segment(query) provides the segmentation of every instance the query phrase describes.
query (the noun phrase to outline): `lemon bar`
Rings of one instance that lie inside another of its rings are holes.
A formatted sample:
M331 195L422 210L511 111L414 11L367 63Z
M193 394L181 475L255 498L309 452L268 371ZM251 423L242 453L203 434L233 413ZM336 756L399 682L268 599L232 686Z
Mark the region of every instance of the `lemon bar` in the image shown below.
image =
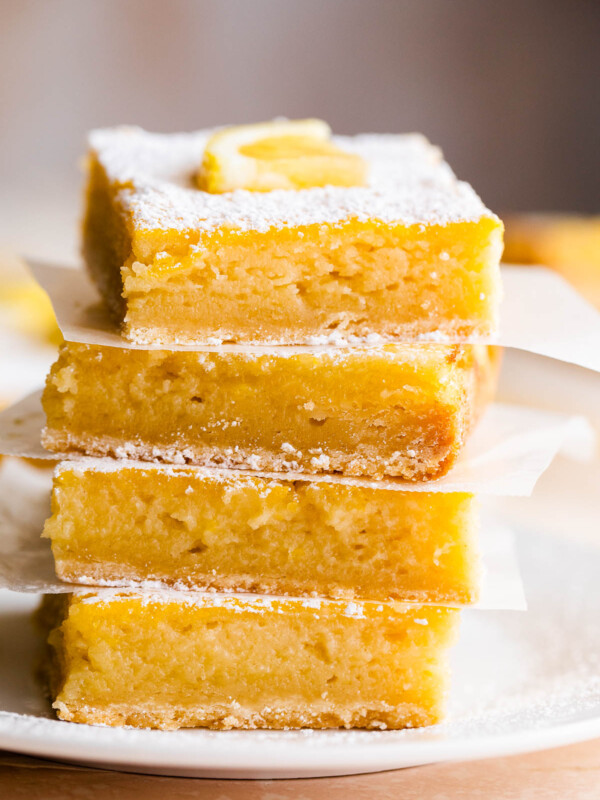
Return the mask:
M45 660L53 706L60 718L75 722L170 729L183 727L240 728L399 728L423 726L437 722L442 714L447 674L445 651L454 639L460 611L450 608L401 604L351 603L330 600L266 599L256 595L239 596L168 593L152 595L106 594L47 596L40 617L49 632L50 657Z
M163 467L85 458L82 462L63 462L55 472L52 497L52 513L43 534L51 540L58 578L75 583L122 586L132 582L157 581L177 588L244 591L283 595L317 595L335 598L470 603L478 597L479 562L477 545L478 515L473 494L376 489L318 481L278 480L232 471L212 471L186 467Z
M457 180L437 149L419 135L368 135L332 138L335 149L360 158L366 165L366 184L251 191L244 189L214 193L199 188L197 174L213 131L159 135L128 127L95 131L90 135L89 172L82 250L91 276L122 325L125 338L140 344L204 343L237 342L263 344L309 343L382 337L385 341L414 341L429 334L459 338L475 335L487 336L495 331L500 293L499 261L502 249L502 225L467 184ZM253 144L255 156L272 149L274 138Z
M44 446L56 452L79 452L90 455L271 471L340 472L348 475L397 476L414 480L435 478L447 471L455 460L478 413L492 392L497 360L494 349L481 345L390 345L374 348L333 348L303 352L275 348L263 354L216 351L210 352L143 350L65 343L48 377L42 401L48 422L43 435Z

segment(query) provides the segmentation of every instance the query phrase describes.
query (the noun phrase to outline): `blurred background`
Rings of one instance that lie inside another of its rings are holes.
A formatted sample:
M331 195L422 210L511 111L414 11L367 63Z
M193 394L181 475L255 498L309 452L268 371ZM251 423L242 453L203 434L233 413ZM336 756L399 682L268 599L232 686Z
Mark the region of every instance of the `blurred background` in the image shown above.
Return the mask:
M278 115L323 117L340 133L420 130L442 147L459 176L472 182L487 204L499 212L529 209L600 211L600 2L588 0L221 0L0 0L0 105L3 114L0 129L0 246L48 258L75 259L81 180L78 162L85 150L85 134L92 127L129 123L160 131L187 130L216 124L259 121Z
M221 0L0 0L0 153L0 407L39 385L54 355L58 335L47 299L28 278L16 253L76 264L86 133L90 128L128 123L159 131L189 130L218 124L260 121L279 115L324 118L338 133L420 131L441 146L458 175L472 183L488 205L507 219L507 258L553 265L600 308L600 2L594 0ZM592 467L558 459L531 500L502 500L503 512L542 523L550 530L570 530L597 537L600 514L600 458ZM600 376L513 350L506 353L500 398L588 415L600 430ZM586 217L511 218L510 212L537 211L588 212ZM582 499L575 505L567 485Z

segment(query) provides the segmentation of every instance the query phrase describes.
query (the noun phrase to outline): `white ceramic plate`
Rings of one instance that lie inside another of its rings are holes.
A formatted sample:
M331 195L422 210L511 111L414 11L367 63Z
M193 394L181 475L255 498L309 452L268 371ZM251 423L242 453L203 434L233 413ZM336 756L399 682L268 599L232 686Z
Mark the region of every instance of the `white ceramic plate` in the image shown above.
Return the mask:
M400 732L363 732L359 731L219 732L196 730L169 732L86 726L54 720L31 675L36 641L28 617L36 602L35 596L0 592L0 747L33 755L132 771L207 777L256 778L325 776L393 769L452 759L469 759L513 754L580 741L600 735L600 550L566 543L550 536L520 531L519 548L530 611L472 611L465 613L462 638L453 655L454 683L447 722L433 728Z

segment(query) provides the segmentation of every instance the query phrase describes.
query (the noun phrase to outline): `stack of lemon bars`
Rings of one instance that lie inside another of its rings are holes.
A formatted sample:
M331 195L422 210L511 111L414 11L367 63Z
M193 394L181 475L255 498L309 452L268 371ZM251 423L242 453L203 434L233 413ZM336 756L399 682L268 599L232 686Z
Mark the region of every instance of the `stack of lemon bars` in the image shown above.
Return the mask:
M55 471L51 517L46 524L59 579L78 585L68 594L47 596L38 617L49 633L46 671L54 708L65 721L165 728L415 727L439 721L447 689L447 652L456 636L461 606L476 603L479 591L478 514L474 495L427 490L427 484L450 470L494 390L498 356L493 346L460 343L489 338L497 327L503 226L467 184L458 181L437 150L419 135L332 136L326 123L282 121L186 134L155 135L130 127L92 133L83 244L87 269L121 328L123 348L65 342L48 378L44 395L46 449L66 455Z

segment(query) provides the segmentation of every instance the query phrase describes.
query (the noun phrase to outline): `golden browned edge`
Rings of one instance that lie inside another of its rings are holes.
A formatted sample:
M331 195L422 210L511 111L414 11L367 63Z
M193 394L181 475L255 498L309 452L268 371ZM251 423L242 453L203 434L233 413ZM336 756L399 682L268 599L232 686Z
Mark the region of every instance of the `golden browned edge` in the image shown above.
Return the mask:
M198 576L193 579L173 579L167 574L158 579L150 578L168 589L183 589L187 591L232 592L245 592L280 596L301 597L325 596L331 599L387 602L392 601L439 604L451 603L472 604L479 599L479 588L476 581L472 587L452 592L404 590L391 591L386 597L379 593L375 596L365 595L351 587L329 586L325 593L324 588L293 580L285 576L278 578L255 578L242 574L222 576ZM72 558L55 559L56 574L59 579L68 583L88 585L100 585L131 588L132 584L140 584L149 578L121 564L86 562L82 559Z
M353 702L337 709L314 710L283 703L278 707L269 706L260 712L244 708L239 703L207 705L201 708L191 709L175 705L167 705L147 707L118 705L103 709L83 704L66 704L56 700L64 681L64 669L57 646L51 644L52 637L60 638L60 628L69 595L45 595L34 615L34 623L43 636L43 646L36 670L36 676L60 719L77 723L172 730L188 727L202 727L221 730L240 729L341 728L390 729L416 728L435 724L441 720L441 712L425 711L415 704L405 703L395 706L382 702L366 707Z
M34 675L51 705L59 691L62 681L62 673L57 651L48 641L51 631L57 630L57 620L61 620L65 610L68 596L67 594L55 594L53 595L44 595L38 607L32 615L32 622L41 638L35 657L34 665Z
M126 306L122 294L122 283L120 269L130 255L131 245L130 235L124 220L124 214L119 211L116 199L113 199L110 185L105 173L92 152L87 157L88 175L85 198L85 209L82 225L82 252L84 263L92 280L99 290L115 320L120 323L124 318Z

